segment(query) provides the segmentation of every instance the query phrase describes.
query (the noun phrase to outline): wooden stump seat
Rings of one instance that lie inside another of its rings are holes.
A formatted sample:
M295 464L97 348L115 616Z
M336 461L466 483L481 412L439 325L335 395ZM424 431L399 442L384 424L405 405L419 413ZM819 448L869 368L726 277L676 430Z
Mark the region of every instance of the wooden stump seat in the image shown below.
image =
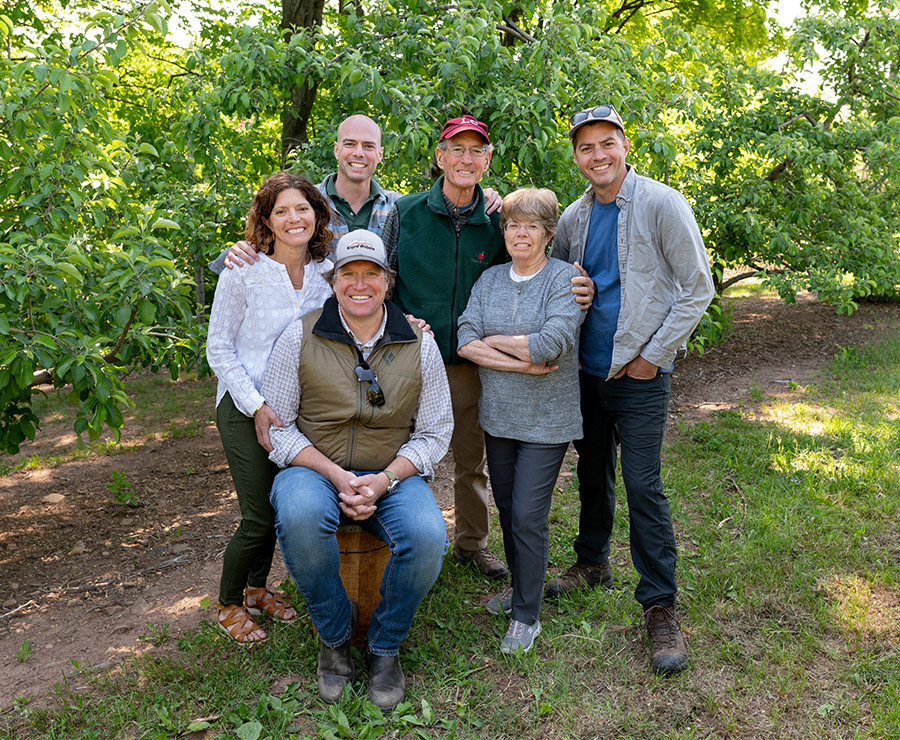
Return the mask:
M358 647L364 646L372 615L380 600L380 587L384 571L390 557L390 550L387 544L357 525L341 525L336 533L340 554L340 577L349 598L359 604L359 621L356 633L352 639L352 644Z

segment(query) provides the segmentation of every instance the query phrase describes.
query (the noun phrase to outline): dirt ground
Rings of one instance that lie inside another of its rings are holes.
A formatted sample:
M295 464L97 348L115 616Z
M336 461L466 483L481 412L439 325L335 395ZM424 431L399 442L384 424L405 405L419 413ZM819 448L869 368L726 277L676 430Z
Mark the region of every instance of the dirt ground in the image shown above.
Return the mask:
M148 439L142 430L126 423L122 440L142 443L136 450L124 454L75 460L40 469L23 470L0 479L0 676L0 707L9 707L17 696L27 696L39 705L63 676L76 676L79 666L103 666L152 647L150 638L164 630L175 640L214 613L200 602L215 602L222 551L239 518L234 491L214 424L195 437ZM741 299L731 302L735 327L730 340L701 356L692 356L678 363L674 377L670 421L700 419L716 409L753 405L760 393L769 397L788 392L790 381L804 385L840 347L864 344L885 332L900 330L900 304L866 304L848 318L804 295L794 306L772 299ZM37 440L24 446L18 458L39 454L57 454L75 446L70 423L47 424ZM133 509L113 501L108 485L114 470L123 473L144 505ZM439 467L435 490L449 524L453 517L451 468L446 460ZM276 583L287 577L278 555L271 582Z

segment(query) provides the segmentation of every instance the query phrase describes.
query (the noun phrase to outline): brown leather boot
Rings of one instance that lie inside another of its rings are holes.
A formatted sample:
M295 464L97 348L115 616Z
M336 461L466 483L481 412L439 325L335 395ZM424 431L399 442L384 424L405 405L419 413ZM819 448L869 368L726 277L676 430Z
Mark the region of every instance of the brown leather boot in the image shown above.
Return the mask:
M358 622L359 611L356 603L351 600L351 613L350 636L345 642L338 646L331 648L326 646L320 641L320 646L317 670L317 682L319 695L325 703L334 704L340 700L344 687L353 682L355 675L355 669L350 650L352 641Z
M650 643L651 665L654 671L659 675L671 675L682 671L687 667L688 659L686 646L680 626L672 606L655 605L650 607L644 612L643 616Z
M545 590L548 597L555 598L563 594L593 587L599 583L606 589L611 589L613 585L613 576L610 562L608 559L598 564L577 562L562 574L548 581Z

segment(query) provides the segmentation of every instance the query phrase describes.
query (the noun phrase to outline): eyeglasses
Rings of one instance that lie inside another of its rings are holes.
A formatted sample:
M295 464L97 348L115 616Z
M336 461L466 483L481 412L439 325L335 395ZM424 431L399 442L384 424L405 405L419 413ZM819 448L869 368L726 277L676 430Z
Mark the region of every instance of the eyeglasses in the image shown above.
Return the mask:
M517 233L521 228L525 228L530 235L536 235L539 231L543 229L542 225L535 223L525 223L507 222L502 229L509 233Z
M367 399L372 406L381 407L385 402L384 392L378 384L376 374L365 361L360 360L354 371L360 382L366 382L370 384L366 392Z
M590 119L595 120L610 120L617 121L618 117L614 109L611 105L600 105L595 107L583 110L575 113L569 116L570 125L573 126Z
M459 158L463 157L467 151L469 152L474 159L481 159L487 155L488 151L486 147L479 146L473 147L465 147L457 145L455 146L451 146L446 149L452 156Z

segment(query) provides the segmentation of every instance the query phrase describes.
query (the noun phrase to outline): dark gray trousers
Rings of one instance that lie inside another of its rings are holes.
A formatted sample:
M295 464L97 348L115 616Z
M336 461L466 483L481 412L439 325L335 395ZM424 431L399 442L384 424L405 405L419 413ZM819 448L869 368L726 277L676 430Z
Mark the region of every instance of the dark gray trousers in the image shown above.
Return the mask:
M579 455L578 472L581 508L578 534L574 547L579 562L600 563L608 558L615 511L615 473L618 445L621 449L621 470L629 508L631 557L640 579L634 596L645 609L655 605L673 605L677 590L675 578L676 548L669 504L664 492L661 474L661 450L670 394L670 373L660 373L652 380L637 380L627 377L609 381L582 371L580 375L581 405L584 422L584 438L574 442Z
M505 556L510 570L513 590L512 619L531 625L538 619L549 553L549 533L548 518L553 491L568 444L542 444L495 437L485 433L485 443L493 496L498 509L503 536Z

